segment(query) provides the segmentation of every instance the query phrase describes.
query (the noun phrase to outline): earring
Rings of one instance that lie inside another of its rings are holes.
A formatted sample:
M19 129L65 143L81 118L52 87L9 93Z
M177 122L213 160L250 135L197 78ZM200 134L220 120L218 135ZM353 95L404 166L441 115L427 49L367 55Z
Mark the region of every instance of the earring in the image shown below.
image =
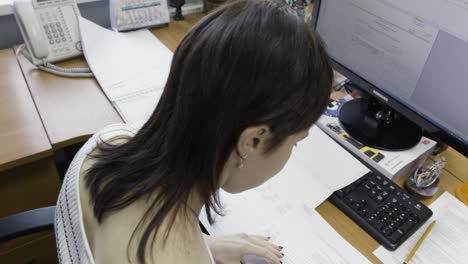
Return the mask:
M237 166L238 169L240 169L244 168L244 163L243 163L246 158L247 160L248 155L246 154L247 155L243 155L239 154L239 164Z

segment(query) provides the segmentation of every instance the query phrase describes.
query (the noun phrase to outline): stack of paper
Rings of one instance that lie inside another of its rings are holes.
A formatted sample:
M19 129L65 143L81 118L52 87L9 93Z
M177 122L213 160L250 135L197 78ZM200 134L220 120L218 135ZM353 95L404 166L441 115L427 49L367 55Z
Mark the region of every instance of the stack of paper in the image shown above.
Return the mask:
M432 264L451 264L468 263L468 207L458 200L448 192L444 192L430 207L434 214L423 226L394 252L389 251L381 246L374 253L384 264L401 264L432 221L436 219L436 223L411 260L411 264Z
M220 190L220 198L225 210L225 217L216 217L216 223L211 227L203 213L200 219L211 234L228 234L244 232L254 234L263 234L271 236L283 245L286 257L283 263L296 264L325 263L366 263L367 259L342 238L320 216L314 209L334 191L351 183L368 172L368 169L316 127L312 127L308 138L300 142L287 164L280 173L260 187L238 194L229 194Z
M172 52L163 45L151 32L146 29L128 33L118 33L99 26L79 16L79 21L83 50L88 64L104 92L124 120L128 123L147 120L152 113L159 99L167 80L172 59Z

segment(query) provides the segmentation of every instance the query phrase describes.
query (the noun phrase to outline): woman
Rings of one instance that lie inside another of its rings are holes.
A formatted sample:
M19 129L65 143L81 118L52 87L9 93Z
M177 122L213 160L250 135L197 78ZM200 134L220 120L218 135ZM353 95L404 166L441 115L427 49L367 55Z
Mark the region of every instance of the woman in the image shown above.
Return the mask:
M330 93L332 72L322 43L307 25L297 17L283 1L253 0L240 0L218 9L199 22L181 42L174 55L169 77L163 93L152 116L139 131L128 125L115 125L104 129L85 144L74 159L64 181L57 208L56 223L57 242L61 263L239 263L242 257L249 254L264 257L274 263L281 263L282 247L274 244L267 238L253 235L240 235L228 237L204 237L199 227L198 216L204 205L211 222L213 211L220 214L220 202L217 198L217 191L221 188L230 193L237 193L258 186L279 172L287 161L295 144L307 136L308 130L324 110Z

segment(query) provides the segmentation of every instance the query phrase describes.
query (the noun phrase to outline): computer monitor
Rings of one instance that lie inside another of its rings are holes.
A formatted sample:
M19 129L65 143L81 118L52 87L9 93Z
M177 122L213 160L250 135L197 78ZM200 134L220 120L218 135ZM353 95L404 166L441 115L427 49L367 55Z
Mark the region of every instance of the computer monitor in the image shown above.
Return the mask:
M468 1L435 0L316 0L311 23L326 44L334 68L345 76L366 95L366 99L353 100L342 106L339 118L345 130L353 137L366 144L385 149L403 149L411 147L419 141L422 129L440 141L444 142L468 157Z

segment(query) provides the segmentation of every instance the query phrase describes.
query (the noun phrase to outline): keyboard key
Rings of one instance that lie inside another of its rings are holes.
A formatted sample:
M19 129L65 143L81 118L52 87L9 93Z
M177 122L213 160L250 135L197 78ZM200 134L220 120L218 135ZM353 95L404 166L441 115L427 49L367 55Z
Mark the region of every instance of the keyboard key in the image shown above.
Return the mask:
M377 186L376 189L377 193L382 193L383 191L383 189L379 186Z
M394 223L395 228L399 228L403 222L402 221L400 218L396 218L393 223Z
M400 226L399 229L404 233L406 233L409 229L410 231L411 227L415 224L411 221L407 221L407 222Z
M385 200L389 195L389 193L385 191L383 191L382 195L384 198Z
M392 243L396 243L403 235L404 233L401 229L397 229L396 231L392 233L392 234L389 238L389 239Z
M353 188L349 187L347 187L343 190L346 195L353 191Z
M364 209L362 209L360 213L361 215L365 217L368 216L369 213L368 210Z
M386 227L384 227L381 229L381 233L386 236L388 236L390 233L390 229Z
M345 195L343 191L344 190L339 189L341 190L336 191L335 193L339 198L343 198Z
M374 219L370 221L370 224L378 230L381 230L384 226L378 219L374 218Z
M361 210L361 206L360 203L356 202L352 205L352 206L354 210L359 211Z
M376 196L376 201L380 203L381 202L384 200L383 196L379 195Z
M400 215L401 219L402 217L405 222L409 217L406 213L401 213Z
M370 192L371 190L371 186L368 186L370 185L366 183L366 184L363 185L363 189L367 192Z

